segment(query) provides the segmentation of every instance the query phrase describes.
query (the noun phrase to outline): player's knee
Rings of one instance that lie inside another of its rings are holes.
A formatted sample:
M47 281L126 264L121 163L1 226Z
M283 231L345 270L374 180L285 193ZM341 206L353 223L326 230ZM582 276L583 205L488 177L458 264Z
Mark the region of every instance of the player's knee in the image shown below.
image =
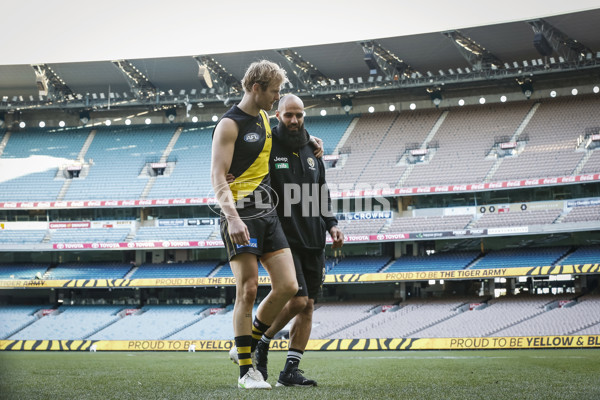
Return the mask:
M237 296L241 301L248 304L248 303L253 304L255 301L257 294L257 285L247 284L246 284L242 286L240 291L238 291Z
M300 312L303 316L305 319L310 320L312 319L312 315L314 310L314 300L313 300L306 298L306 302L303 308Z
M289 306L290 310L293 315L296 315L304 311L305 307L306 307L308 302L308 298L304 296L299 296L301 297L293 297L290 301Z
M290 298L295 295L298 291L298 284L296 280L292 280L294 281L288 281L279 285L279 287L281 295Z

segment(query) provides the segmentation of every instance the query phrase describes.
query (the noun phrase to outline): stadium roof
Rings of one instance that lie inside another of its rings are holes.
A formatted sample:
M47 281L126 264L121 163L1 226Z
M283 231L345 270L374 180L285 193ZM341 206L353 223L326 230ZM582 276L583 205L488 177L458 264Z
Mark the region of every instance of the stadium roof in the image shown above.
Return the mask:
M536 9L510 15L524 17L509 22L491 23L499 19L507 20L512 17L498 12L510 8L510 2L501 5L484 4L488 8L472 9L472 16L486 23L482 26L467 18L459 25L456 19L440 23L441 13L429 10L432 17L419 19L420 28L410 21L410 11L399 12L394 16L399 25L406 24L413 33L406 33L399 28L377 31L372 28L380 20L389 26L390 16L379 0L350 8L354 19L349 23L332 16L326 30L338 30L336 24L353 27L353 33L345 35L352 40L342 41L336 36L328 43L312 44L281 33L294 46L261 48L256 50L213 51L209 53L192 53L194 46L186 46L187 55L135 58L140 53L123 34L130 30L107 19L105 27L90 34L68 29L68 23L52 24L45 18L43 29L38 29L34 37L53 49L52 53L40 51L35 56L19 54L8 46L4 53L6 62L0 61L0 110L12 112L16 109L81 107L113 101L113 108L132 101L136 104L172 104L185 98L191 103L224 101L241 97L239 83L248 64L262 58L275 61L287 69L291 84L285 89L303 95L359 96L361 92L392 88L429 87L496 81L500 79L523 79L535 76L539 80L568 71L570 77L599 78L600 52L600 8L554 15L548 13L567 9L563 1L560 9L544 6L548 11L541 17ZM226 17L220 18L222 28L205 32L201 28L208 18L210 7L205 5L206 17L198 17L199 32L216 40L197 41L193 36L180 37L169 32L169 23L153 32L144 23L130 20L129 25L137 25L145 34L139 47L146 49L146 43L192 43L221 44L219 36L230 30ZM50 46L43 38L54 31L76 38L85 37L86 49L59 51L61 43L53 42ZM281 25L295 25L294 12L278 6L275 13L267 18ZM321 21L322 14L336 15L333 2L323 6L325 12L315 13L313 23L298 27L300 31L322 30L315 21ZM242 32L234 31L238 48L246 48L255 42L240 39ZM397 36L362 37L371 32L402 32ZM178 8L164 18L178 19L186 9ZM85 61L92 48L99 56L115 57ZM129 47L131 56L118 46L120 36ZM534 35L537 31L543 35L543 43L534 46ZM156 54L168 54L169 49L155 50ZM368 9L369 22L361 25L367 14L363 9ZM97 18L89 24L101 28ZM182 1L174 1L173 7L181 6ZM46 1L37 6L52 7ZM261 20L262 12L257 10L257 19ZM586 6L592 2L582 1L579 5ZM433 29L432 22L444 30ZM149 7L157 6L156 2L148 2ZM541 55L540 49L548 52L548 56ZM158 2L166 14L164 2ZM133 12L123 5L120 10ZM457 2L459 12L464 4ZM71 0L62 2L75 6ZM82 58L73 62L78 53ZM400 11L393 5L390 11ZM199 78L199 69L205 73Z

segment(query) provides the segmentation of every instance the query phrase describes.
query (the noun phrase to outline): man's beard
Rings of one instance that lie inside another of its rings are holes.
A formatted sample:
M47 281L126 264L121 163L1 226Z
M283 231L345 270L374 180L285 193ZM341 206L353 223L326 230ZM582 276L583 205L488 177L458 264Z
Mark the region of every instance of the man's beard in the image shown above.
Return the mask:
M279 136L285 143L289 147L296 149L306 144L309 139L308 134L305 130L303 124L297 126L298 130L290 130L283 122L279 122L278 127Z

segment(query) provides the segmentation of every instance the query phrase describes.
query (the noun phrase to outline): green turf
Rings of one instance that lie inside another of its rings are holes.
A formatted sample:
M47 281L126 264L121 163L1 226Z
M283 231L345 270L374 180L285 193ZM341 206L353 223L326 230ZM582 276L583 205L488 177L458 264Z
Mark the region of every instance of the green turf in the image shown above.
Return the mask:
M315 388L274 388L270 391L244 391L236 387L237 367L228 360L226 352L199 352L195 353L171 352L0 352L0 398L5 400L18 399L233 399L419 399L458 399L545 399L600 399L600 349L566 349L562 350L431 351L345 352L307 352L301 364L306 376L318 380L319 386ZM270 373L269 382L274 385L285 358L285 352L271 352L269 368Z

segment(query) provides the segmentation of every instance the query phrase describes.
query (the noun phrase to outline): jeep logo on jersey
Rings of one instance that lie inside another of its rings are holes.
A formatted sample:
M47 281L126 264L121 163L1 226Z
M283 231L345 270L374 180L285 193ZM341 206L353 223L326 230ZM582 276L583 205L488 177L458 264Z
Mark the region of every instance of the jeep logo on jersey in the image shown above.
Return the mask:
M249 142L257 142L260 138L259 134L251 132L252 133L246 133L248 134L244 135L244 141Z

